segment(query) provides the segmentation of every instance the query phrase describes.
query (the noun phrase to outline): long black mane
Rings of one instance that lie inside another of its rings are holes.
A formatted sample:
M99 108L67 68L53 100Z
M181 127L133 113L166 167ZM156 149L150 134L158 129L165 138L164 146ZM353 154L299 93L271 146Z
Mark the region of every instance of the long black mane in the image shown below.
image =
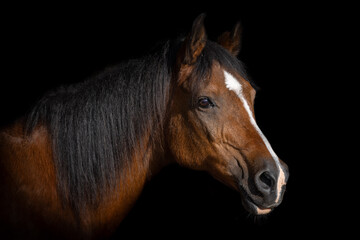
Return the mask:
M27 133L31 133L39 124L46 126L52 139L54 162L57 176L58 190L64 201L71 204L74 209L78 210L88 205L94 206L105 191L121 185L121 181L118 177L122 170L130 166L134 154L141 148L162 144L164 122L172 89L174 65L181 40L167 42L156 52L140 59L129 61L108 69L98 75L83 82L67 87L62 87L45 95L35 106L28 115L26 121ZM208 41L202 53L195 64L193 79L207 79L211 71L212 64L215 60L228 69L233 69L245 76L245 72L241 63L223 48L214 42ZM145 146L143 138L146 134L150 134L150 144ZM189 102L184 98L184 105ZM149 163L143 162L144 167Z

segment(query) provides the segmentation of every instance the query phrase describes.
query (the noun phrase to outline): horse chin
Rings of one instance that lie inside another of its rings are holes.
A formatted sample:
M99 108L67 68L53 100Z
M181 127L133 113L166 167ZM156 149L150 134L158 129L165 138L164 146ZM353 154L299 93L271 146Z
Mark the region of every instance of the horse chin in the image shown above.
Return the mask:
M256 215L265 215L271 212L272 210L272 208L261 208L256 205L248 196L243 196L242 199L242 204L245 209L250 213Z

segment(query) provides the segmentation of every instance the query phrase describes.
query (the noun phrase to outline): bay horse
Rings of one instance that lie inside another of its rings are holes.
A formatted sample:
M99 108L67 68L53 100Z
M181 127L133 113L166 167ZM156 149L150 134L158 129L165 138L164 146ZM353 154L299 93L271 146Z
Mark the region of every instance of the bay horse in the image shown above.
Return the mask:
M47 93L23 118L0 131L0 222L2 230L14 237L94 239L111 235L124 218L140 194L146 182L163 167L173 162L194 170L207 171L211 176L241 193L243 206L254 215L268 214L281 203L288 177L288 167L277 156L256 123L254 114L255 84L248 78L241 62L237 59L241 41L241 26L237 23L232 31L223 33L215 43L207 39L204 24L204 13L196 18L188 35L184 38L168 41L157 51L142 58L128 61L108 69L83 82Z

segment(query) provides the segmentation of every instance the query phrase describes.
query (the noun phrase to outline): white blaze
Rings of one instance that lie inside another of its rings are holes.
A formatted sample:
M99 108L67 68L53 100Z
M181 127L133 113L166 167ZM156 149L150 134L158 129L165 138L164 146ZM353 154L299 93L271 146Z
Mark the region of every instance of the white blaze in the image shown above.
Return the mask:
M279 200L282 187L285 183L285 175L280 163L279 159L275 152L273 150L269 142L260 129L257 124L253 116L253 114L249 106L249 105L243 95L242 88L242 86L238 80L231 75L231 74L224 70L225 81L226 87L230 90L234 91L240 99L244 106L249 116L250 120L250 121L262 139L264 143L275 162L279 171L279 175L278 176L276 189L277 193L277 196L275 202L277 203Z

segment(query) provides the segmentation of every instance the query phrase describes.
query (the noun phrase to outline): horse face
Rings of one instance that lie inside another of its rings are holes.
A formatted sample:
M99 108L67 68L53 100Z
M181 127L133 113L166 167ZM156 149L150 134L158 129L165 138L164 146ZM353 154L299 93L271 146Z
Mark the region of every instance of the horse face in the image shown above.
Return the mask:
M179 86L175 89L172 101L167 135L169 147L177 162L182 165L193 169L206 171L225 184L241 192L244 207L253 214L266 214L281 203L282 198L288 177L288 168L277 156L256 123L254 115L254 101L256 92L249 83L238 73L233 70L225 69L216 61L212 65L210 77L205 81L198 82L196 88L192 87L194 81L200 81L196 79L192 79L194 67L191 61L181 65L178 77ZM185 51L185 55L190 53L197 54L202 45L192 46L196 51ZM190 39L193 45L197 43L194 39ZM194 55L184 57L191 60Z

